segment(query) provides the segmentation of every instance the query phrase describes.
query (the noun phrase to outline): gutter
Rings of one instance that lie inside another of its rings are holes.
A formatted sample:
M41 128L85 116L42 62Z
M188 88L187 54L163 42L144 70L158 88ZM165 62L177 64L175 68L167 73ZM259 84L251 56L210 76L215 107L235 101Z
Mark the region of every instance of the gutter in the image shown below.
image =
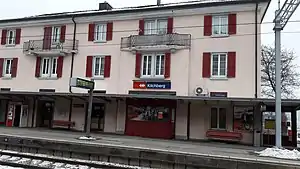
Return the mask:
M77 25L74 19L75 17L75 15L72 16L72 21L74 24L73 39L73 43L72 50L73 50L72 54L70 70L70 78L69 78L70 80L73 76L74 58L75 52L74 52L76 45L76 31ZM69 92L72 93L72 88L73 87L69 86Z
M255 16L255 98L259 97L257 96L258 84L257 85L258 81L258 62L257 64L258 60L258 27L257 29L258 25L258 3L256 0Z

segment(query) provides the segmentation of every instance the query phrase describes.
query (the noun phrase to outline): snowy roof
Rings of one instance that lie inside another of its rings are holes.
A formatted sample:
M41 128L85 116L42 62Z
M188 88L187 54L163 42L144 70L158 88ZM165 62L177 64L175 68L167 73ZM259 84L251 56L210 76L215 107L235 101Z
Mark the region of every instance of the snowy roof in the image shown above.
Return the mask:
M118 13L133 12L150 10L169 9L196 8L203 7L220 5L235 4L256 3L254 2L268 2L271 0L194 0L196 1L192 1L173 3L169 3L158 5L149 5L132 7L114 8L110 10L100 10L96 9L92 10L77 11L69 12L54 13L37 15L20 18L10 19L0 20L0 23L3 22L27 20L42 19L50 19L66 17L79 16L95 15L102 14L102 15L109 14Z

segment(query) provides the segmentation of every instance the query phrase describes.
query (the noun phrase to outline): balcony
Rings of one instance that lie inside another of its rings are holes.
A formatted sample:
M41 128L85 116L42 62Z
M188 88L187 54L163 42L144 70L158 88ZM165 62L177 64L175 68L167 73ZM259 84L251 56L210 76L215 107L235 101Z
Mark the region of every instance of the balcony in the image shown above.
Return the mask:
M174 34L150 35L132 35L128 37L123 37L121 40L121 50L135 51L142 50L151 51L151 50L155 51L160 50L174 50L181 49L190 48L191 44L191 35L189 34L182 34L172 33Z
M61 42L53 43L42 40L30 40L26 42L24 42L23 47L23 52L29 55L49 56L65 56L72 53L77 53L78 47L78 40L75 40L74 50L73 47L73 40L66 40L63 42Z

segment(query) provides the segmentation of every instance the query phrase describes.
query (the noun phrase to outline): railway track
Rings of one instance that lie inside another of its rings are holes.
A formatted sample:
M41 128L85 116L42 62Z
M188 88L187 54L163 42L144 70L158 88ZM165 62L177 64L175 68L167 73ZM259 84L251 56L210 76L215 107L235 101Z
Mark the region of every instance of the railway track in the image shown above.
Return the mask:
M54 156L50 156L42 154L37 154L27 153L12 151L4 150L0 150L0 165L3 165L15 167L20 167L30 169L149 169L149 168L134 166L125 165L98 161L85 160L70 158L58 157Z

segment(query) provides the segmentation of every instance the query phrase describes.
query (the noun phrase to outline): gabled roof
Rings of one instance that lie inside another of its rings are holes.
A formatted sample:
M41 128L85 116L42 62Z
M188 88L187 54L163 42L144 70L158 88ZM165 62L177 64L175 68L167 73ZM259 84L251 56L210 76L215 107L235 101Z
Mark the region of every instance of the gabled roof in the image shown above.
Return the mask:
M0 20L0 23L13 22L23 21L38 20L48 19L67 18L78 17L87 16L104 15L111 14L126 13L130 13L148 11L164 10L181 9L186 9L199 8L215 6L230 5L246 4L257 3L268 2L268 5L269 4L271 0L199 0L195 1L191 1L175 3L169 3L158 5L150 5L142 6L130 7L118 8L114 8L110 10L94 10L76 11L70 12L54 13L38 15L20 18L8 19Z

